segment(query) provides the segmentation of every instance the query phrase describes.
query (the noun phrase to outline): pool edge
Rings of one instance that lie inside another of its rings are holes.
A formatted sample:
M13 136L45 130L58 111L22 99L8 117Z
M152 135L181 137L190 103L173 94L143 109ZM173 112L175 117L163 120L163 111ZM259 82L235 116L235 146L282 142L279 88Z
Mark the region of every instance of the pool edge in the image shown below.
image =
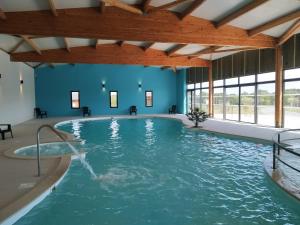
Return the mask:
M15 223L21 218L25 215L34 207L47 197L53 190L57 186L58 186L68 172L72 160L71 156L67 155L61 157L59 163L54 172L50 174L37 184L33 189L2 209L0 211L0 225L10 225Z
M293 186L289 184L288 177L278 168L275 170L272 169L272 167L273 161L272 163L273 157L272 152L270 152L266 157L264 163L264 169L268 176L275 184L292 197L299 201L300 201L300 191L292 187Z

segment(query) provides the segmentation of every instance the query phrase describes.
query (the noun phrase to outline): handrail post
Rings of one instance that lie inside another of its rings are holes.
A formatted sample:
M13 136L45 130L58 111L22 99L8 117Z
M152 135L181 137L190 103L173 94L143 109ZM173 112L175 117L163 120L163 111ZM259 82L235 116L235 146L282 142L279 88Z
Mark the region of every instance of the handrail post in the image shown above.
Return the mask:
M278 148L278 155L280 155L280 141L281 137L280 139L280 133L278 133L278 141L279 145L277 146Z
M273 143L273 168L271 169L275 170L276 168L276 145L277 144Z
M40 161L40 131L44 128L48 128L54 133L63 141L65 142L66 140L60 133L51 126L47 124L40 126L37 131L37 164L38 174L38 178L41 174Z
M41 174L40 169L40 142L39 135L39 131L38 129L37 136L37 166L38 172L38 176L39 178Z

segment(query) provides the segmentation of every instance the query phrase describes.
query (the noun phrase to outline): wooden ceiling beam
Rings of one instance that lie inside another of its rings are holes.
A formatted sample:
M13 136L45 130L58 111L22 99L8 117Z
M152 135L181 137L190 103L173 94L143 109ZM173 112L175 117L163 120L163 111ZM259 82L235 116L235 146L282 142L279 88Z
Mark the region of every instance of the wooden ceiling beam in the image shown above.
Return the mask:
M70 52L71 52L71 49L67 38L66 37L62 38L64 39L65 46L67 51Z
M141 65L152 65L179 66L200 66L205 67L209 65L207 60L199 59L195 59L189 60L186 56L173 57L169 57L162 51L151 49L150 48L146 54L140 47L132 45L125 45L121 48L114 44L104 44L99 46L96 50L92 46L77 47L73 47L70 53L66 52L65 49L59 49L43 50L43 54L39 55L34 52L11 53L11 61L32 62L57 63L78 63L101 64L118 64Z
M152 43L150 43L145 46L144 46L141 48L145 51L147 51L152 47L154 47L152 46L156 43L154 42Z
M226 16L218 22L215 24L216 28L219 28L227 24L241 16L252 10L265 3L270 0L255 0L243 6L234 12Z
M141 6L143 12L146 13L150 5L151 1L152 0L143 0Z
M139 14L142 15L143 13L144 12L140 9L134 6L124 3L119 0L102 0L105 4L105 5L109 6L113 6L121 9L135 14Z
M100 13L104 13L106 4L104 4L106 3L100 0L99 5L99 9Z
M189 58L193 58L198 57L202 55L209 54L213 54L229 52L236 52L252 50L256 49L254 48L242 48L228 49L220 50L216 50L215 46L214 46L203 50L201 53L193 54L190 55Z
M35 51L37 53L40 55L42 54L41 50L39 48L35 43L34 41L29 38L25 35L21 35L21 36L27 44L31 46Z
M270 21L266 23L249 30L248 33L249 36L252 37L272 28L282 24L290 21L296 19L300 18L300 9L297 10L280 17Z
M218 48L222 48L219 46L210 46L197 52L192 54L189 54L185 55L190 57L188 58L196 58L200 56L205 54L209 54L214 51L218 49Z
M58 15L55 5L54 0L48 0L52 13L54 16L58 16Z
M99 40L97 39L95 44L95 48L96 50L99 44Z
M220 29L216 29L211 21L190 16L181 22L175 14L167 10L159 11L159 13L151 13L146 16L135 15L114 7L107 7L104 14L99 13L99 8L89 8L65 9L60 13L58 17L54 17L46 11L8 12L6 14L9 20L4 21L0 20L0 33L29 35L83 38L117 40L154 42L173 43L189 43L205 45L254 47L275 47L276 43L275 39L269 36L260 34L252 38L249 37L246 30L230 26L229 25Z
M9 52L10 54L16 51L25 41L24 39L20 40Z
M123 46L125 42L123 41L117 41L116 44L121 47Z
M187 1L189 0L175 0L175 1L159 6L151 8L150 10L149 8L147 12L153 12L161 10L166 10L177 5Z
M182 20L192 13L195 10L201 6L201 4L205 2L205 0L194 0L189 7L184 10L179 16L180 19Z
M175 66L163 66L160 68L161 70L170 69L175 73L177 72L177 70Z
M292 36L298 31L300 30L300 19L299 19L279 38L278 44L281 45L283 44Z
M187 44L178 44L176 45L170 49L165 53L169 56L170 56L174 54L179 50L187 46Z
M6 15L2 9L0 7L0 19L5 20L7 19Z

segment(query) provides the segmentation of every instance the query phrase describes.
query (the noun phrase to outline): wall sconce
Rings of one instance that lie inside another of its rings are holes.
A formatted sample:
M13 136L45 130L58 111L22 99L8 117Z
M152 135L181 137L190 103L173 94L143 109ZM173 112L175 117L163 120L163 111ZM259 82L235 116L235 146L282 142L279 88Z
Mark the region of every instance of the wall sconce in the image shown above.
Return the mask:
M105 82L103 80L102 85L102 91L105 91Z
M138 89L141 90L142 86L141 82L139 82L138 85Z
M20 84L23 84L25 82L22 80L20 80Z

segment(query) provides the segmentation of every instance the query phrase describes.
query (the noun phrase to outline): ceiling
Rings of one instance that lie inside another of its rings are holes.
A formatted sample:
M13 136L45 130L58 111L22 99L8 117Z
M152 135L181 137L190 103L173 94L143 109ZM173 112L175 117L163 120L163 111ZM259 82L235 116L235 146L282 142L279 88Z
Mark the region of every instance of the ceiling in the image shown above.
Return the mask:
M272 20L292 12L296 10L300 10L300 0L270 0L229 22L228 25L248 30L252 29ZM196 9L189 15L214 22L217 22L244 6L253 1L250 0L206 0ZM49 0L0 0L0 8L4 13L13 12L33 11L46 10L50 10ZM99 0L53 0L56 9L82 8L93 7L99 7ZM34 37L33 41L40 50L59 49L65 48L64 37ZM16 34L15 36L6 34L0 34L0 48L8 53L23 39ZM281 37L299 18L286 22L263 31L262 34L277 38ZM178 55L187 55L196 53L208 47L205 45L190 43L179 49L176 53ZM68 38L68 44L70 48L82 46L94 46L97 40L86 38ZM208 60L212 60L226 56L235 53L234 49L238 49L242 46L231 46L232 51L228 52L214 53L200 55L199 58ZM175 47L179 43L169 43L155 42L150 48L166 52ZM184 12L191 4L195 0L188 0L184 2L168 9L173 12L178 13ZM14 52L16 53L33 51L33 48L25 40ZM173 0L152 0L149 7L157 7L175 1ZM121 44L125 44L143 47L147 46L150 42L136 41L125 41ZM98 45L116 44L120 40L102 40L98 40ZM122 0L122 2L132 5L138 5L144 2L141 0ZM33 67L41 64L36 62L26 62ZM222 47L217 50L222 50Z

